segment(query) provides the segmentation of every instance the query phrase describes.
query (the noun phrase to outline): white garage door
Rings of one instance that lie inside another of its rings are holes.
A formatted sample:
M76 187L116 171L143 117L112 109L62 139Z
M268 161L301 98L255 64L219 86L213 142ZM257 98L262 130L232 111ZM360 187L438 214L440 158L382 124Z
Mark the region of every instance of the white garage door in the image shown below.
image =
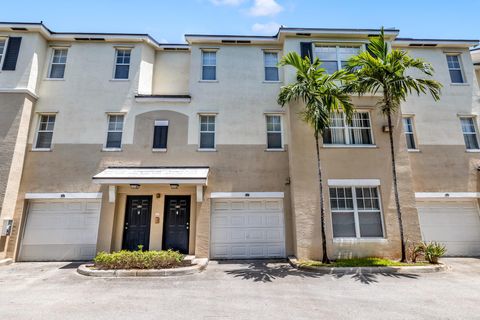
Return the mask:
M235 259L268 258L285 257L285 236L283 203L283 199L212 199L212 206L211 235L211 257L219 259Z
M477 206L476 201L458 201L453 202L441 201L435 202L417 202L420 223L423 241L436 241L445 244L447 249L447 255L452 256L480 256L480 218Z
M30 202L28 212L26 224L20 252L19 260L24 261L52 261L89 260L94 257L96 250L97 237L100 211L100 200L73 200L51 201L36 201Z

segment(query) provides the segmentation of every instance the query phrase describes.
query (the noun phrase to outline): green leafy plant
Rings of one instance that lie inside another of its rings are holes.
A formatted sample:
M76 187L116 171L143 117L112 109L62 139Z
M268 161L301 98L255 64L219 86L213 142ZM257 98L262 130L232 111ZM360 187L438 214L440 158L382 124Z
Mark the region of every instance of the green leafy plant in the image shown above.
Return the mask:
M384 258L370 257L364 258L339 259L326 264L319 261L313 261L309 260L300 262L300 266L305 267L377 267L400 266L404 266L423 265L421 264L405 263L397 261Z
M423 252L426 260L433 264L437 264L438 262L438 258L444 256L447 251L445 246L444 245L437 242L431 242L427 243L422 243L423 248Z
M172 268L180 266L184 264L183 261L184 256L177 251L170 250L162 251L142 251L141 249L137 251L130 251L124 250L117 252L110 253L104 252L100 252L94 259L94 268L105 270L110 269L157 269Z
M412 263L416 263L418 258L423 255L424 255L424 244L422 243L409 243L408 247L407 248L407 259L411 261Z

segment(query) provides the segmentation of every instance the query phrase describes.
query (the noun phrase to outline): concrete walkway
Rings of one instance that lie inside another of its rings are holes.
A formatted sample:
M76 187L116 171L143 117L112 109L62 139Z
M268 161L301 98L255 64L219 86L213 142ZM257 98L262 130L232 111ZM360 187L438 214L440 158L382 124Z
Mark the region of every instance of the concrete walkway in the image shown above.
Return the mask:
M180 277L154 278L92 278L76 274L78 264L58 263L20 263L0 267L0 313L2 319L116 319L120 318L151 319L318 319L480 319L480 259L450 259L442 260L452 266L452 270L444 273L422 274L388 274L323 275L297 271L284 262L267 263L262 261L246 262L211 262L206 271L199 274Z

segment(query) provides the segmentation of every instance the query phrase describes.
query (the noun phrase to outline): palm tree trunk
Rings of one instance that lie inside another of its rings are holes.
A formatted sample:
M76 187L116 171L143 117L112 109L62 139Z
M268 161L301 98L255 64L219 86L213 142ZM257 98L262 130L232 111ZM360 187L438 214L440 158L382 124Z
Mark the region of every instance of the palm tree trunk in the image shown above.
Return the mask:
M403 225L401 209L400 205L398 187L396 167L396 163L394 147L393 136L393 129L391 115L391 111L387 111L387 116L389 132L390 148L391 153L392 169L393 180L395 201L396 206L400 232L401 248L401 261L406 263L406 253L405 246Z
M321 166L320 158L319 145L319 141L318 134L315 134L316 149L317 163L318 174L320 194L320 209L321 217L320 215L321 222L321 226L322 248L322 263L330 263L327 253L326 234L325 229L325 214L324 203L323 186Z

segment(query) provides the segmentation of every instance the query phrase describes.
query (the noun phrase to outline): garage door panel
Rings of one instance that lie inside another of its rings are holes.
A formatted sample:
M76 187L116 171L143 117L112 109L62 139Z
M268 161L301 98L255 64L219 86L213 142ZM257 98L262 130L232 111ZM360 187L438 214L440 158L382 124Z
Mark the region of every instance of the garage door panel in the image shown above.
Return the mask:
M212 206L211 253L212 258L220 258L229 259L281 257L285 256L284 222L283 208L281 204L283 200L273 199L269 200L261 199L247 199L223 200L213 200Z
M480 256L480 217L478 211L476 201L438 201L436 202L418 202L417 205L423 241L436 241L445 245L449 256Z
M62 200L60 201L32 201L29 206L26 224L22 242L19 260L28 261L80 260L89 260L95 256L100 210L101 204L99 200Z

